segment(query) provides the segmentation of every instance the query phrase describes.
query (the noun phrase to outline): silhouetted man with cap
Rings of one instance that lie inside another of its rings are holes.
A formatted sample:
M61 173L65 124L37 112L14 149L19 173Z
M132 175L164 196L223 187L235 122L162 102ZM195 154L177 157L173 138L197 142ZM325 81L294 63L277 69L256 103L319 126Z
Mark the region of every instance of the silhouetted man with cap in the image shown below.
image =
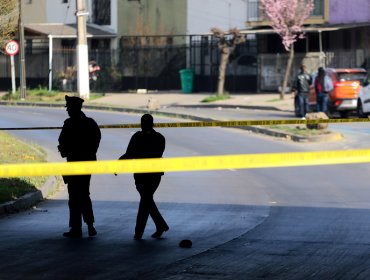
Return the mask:
M158 173L134 173L135 184L141 198L140 200L136 223L134 239L141 240L149 215L151 216L156 226L156 232L151 236L154 238L160 238L164 232L169 230L169 228L159 211L154 201L153 196L160 183L163 172ZM135 133L130 140L125 154L118 159L129 159L152 158L161 158L165 149L165 139L163 135L153 129L153 117L149 114L144 114L141 119L141 128L142 130Z
M62 157L67 159L68 162L79 161L92 161L97 159L96 155L99 145L101 137L100 129L95 121L91 118L89 118L81 111L84 100L78 97L65 96L66 104L66 109L70 118L65 121L59 137L59 144L58 148ZM73 176L63 176L64 182L68 184L70 219L69 220L70 231L63 233L65 237L82 237L82 223L81 216L88 227L88 232L89 236L95 236L97 233L93 225L94 218L89 188L90 184L91 175L77 175Z

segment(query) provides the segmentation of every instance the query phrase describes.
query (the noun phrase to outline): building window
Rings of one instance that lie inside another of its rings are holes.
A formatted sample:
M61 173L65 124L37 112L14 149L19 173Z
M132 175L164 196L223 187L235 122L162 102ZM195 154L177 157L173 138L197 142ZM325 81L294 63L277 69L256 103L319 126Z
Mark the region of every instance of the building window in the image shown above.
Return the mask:
M314 0L314 7L311 13L312 16L324 16L324 0Z
M69 0L62 0L63 5L64 4L69 2Z
M260 7L261 7L260 0L247 0L247 21L253 22L254 21L260 21L264 19L263 11L262 11ZM311 13L311 16L318 17L323 17L324 15L324 8L325 0L314 0L314 7Z
M93 22L94 24L103 25L110 25L111 23L111 0L95 0L92 2Z
M28 54L32 54L33 42L32 40L26 40L25 52Z
M61 45L63 49L68 48L66 49L74 48L76 45L76 40L74 39L62 39L61 41Z
M343 48L346 50L350 50L351 48L351 44L353 37L352 39L352 34L351 30L343 30Z
M257 21L262 20L261 17L260 3L259 0L248 0L247 5L247 21Z
M91 49L95 50L99 50L100 49L105 50L110 49L110 39L91 39L91 41L90 45Z

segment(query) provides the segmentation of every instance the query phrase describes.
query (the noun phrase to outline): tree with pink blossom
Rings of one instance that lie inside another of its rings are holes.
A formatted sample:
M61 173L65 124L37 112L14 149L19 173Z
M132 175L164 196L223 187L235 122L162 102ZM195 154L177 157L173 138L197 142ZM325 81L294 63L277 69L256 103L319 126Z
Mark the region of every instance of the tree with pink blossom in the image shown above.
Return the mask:
M261 8L275 32L279 34L282 39L282 42L286 50L290 52L280 96L282 100L284 97L291 68L294 57L294 43L299 39L304 38L304 33L302 29L305 20L308 18L314 7L313 0L260 0Z

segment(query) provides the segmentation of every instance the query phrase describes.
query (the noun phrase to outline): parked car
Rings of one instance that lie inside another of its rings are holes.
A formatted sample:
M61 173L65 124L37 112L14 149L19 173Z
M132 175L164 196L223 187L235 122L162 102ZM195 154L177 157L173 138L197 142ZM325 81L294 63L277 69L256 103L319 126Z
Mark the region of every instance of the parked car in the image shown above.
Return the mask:
M357 104L357 113L360 118L363 117L367 117L370 113L370 73L367 78L363 81L362 87L359 93Z
M367 74L366 70L362 68L326 68L326 73L332 80L334 88L329 94L328 103L328 109L330 114L332 115L336 113L339 113L341 117L347 117L348 113L357 110L357 105L358 95L360 90L362 86L361 85L366 78ZM317 75L317 72L313 76L313 84L311 85L309 97L310 110L315 112L316 106L316 94L314 86L314 82ZM295 109L297 113L297 105L295 101Z

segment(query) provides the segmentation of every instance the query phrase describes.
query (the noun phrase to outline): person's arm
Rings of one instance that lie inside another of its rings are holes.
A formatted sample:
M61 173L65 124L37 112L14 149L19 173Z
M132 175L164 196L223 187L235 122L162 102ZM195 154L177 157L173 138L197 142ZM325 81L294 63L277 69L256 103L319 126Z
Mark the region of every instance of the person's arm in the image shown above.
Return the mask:
M57 146L58 150L60 153L62 158L63 158L67 157L68 151L67 152L66 135L66 122L65 122L62 129L58 139L59 145Z
M325 85L325 91L328 92L332 91L333 89L333 83L330 77L326 75L324 80L325 82L324 81Z
M308 74L309 78L309 85L312 85L313 81L312 76L311 74Z
M319 91L318 85L319 81L317 80L320 78L316 77L316 79L314 81L315 92L318 93Z
M91 118L92 124L92 128L93 134L92 132L93 137L92 141L93 147L92 146L93 151L92 152L96 154L100 144L101 136L101 132L99 127L97 123L92 119Z
M137 134L135 133L131 138L127 147L125 154L119 157L119 160L126 159L131 159L135 158L135 140Z
M298 77L298 76L293 80L292 85L292 93L295 93L297 91Z
M158 141L159 139L159 143L156 157L161 158L163 155L165 148L166 142L165 138L162 134L158 133L159 134Z

